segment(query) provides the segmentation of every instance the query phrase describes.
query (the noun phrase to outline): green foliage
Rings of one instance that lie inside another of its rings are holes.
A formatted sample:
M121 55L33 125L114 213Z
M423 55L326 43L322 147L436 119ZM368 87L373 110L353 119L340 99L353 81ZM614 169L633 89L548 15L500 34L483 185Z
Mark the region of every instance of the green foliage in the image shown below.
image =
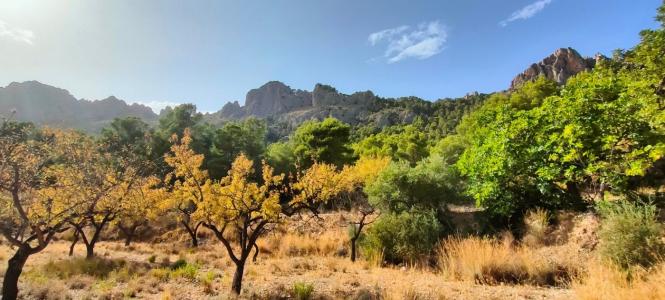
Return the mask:
M407 125L400 127L397 126L392 128L370 136L360 141L353 146L355 154L362 157L390 157L396 161L405 161L414 164L428 156L427 143L427 138L424 132L414 125Z
M219 179L227 175L233 161L237 156L243 153L252 160L259 162L266 149L266 137L267 127L264 121L253 118L250 118L242 121L225 123L221 128L215 130L212 137L210 153L205 164L212 179Z
M292 139L294 147L294 153L299 164L303 167L309 167L314 161L322 163L328 163L333 164L339 167L352 160L352 151L349 146L350 138L350 126L334 118L327 118L322 121L308 121L304 123L296 130Z
M663 258L665 254L665 244L662 239L663 231L663 225L657 221L657 208L653 205L648 204L632 203L625 201L613 202L600 202L597 207L602 217L601 229L599 233L600 243L600 252L603 257L621 267L627 269L633 266L649 267Z
M306 300L311 299L312 296L314 291L314 286L311 284L303 282L296 282L293 286L293 294L295 299L300 300Z
M368 194L370 203L375 206L390 212L398 212L407 211L415 207L420 209L440 211L445 211L445 204L458 202L463 199L460 194L462 185L455 168L446 164L441 157L434 156L420 162L414 168L405 162L394 162L381 172L374 181L365 188L365 192Z
M377 221L369 228L365 237L361 242L362 247L365 254L378 253L382 253L387 261L395 263L406 262L412 263L417 262L429 255L438 241L442 231L442 227L436 216L435 211L426 211L412 210L399 213L390 213L381 215Z
M268 146L266 151L265 156L267 163L275 169L275 173L280 174L284 174L293 173L295 170L296 157L295 156L292 144L287 142L276 142Z
M508 216L536 206L548 208L579 207L582 199L599 200L608 192L617 194L626 192L629 180L645 175L646 170L665 155L665 114L663 108L665 89L665 61L663 57L665 46L665 34L660 30L642 32L642 42L632 50L620 53L615 61L601 61L592 72L584 72L570 79L560 91L542 79L524 85L510 94L496 94L482 107L464 119L457 129L467 147L456 165L468 179L468 192L479 204L498 214Z

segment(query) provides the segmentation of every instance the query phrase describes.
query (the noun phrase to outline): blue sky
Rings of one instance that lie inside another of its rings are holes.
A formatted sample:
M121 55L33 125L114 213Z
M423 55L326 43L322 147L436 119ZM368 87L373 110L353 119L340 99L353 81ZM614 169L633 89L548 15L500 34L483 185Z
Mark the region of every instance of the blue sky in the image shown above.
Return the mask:
M610 54L613 49L631 47L639 41L639 30L658 26L653 17L662 0L609 1L591 0L511 0L419 1L365 0L165 1L3 0L0 5L0 85L15 81L35 80L67 89L77 98L100 99L112 95L133 102L148 103L155 107L170 103L193 102L203 111L216 111L227 101L238 100L243 103L246 92L271 80L279 80L294 88L311 90L317 82L329 84L346 93L369 90L383 97L416 96L429 100L460 96L472 91L489 92L506 89L514 75L561 47L572 47L588 57L598 52Z

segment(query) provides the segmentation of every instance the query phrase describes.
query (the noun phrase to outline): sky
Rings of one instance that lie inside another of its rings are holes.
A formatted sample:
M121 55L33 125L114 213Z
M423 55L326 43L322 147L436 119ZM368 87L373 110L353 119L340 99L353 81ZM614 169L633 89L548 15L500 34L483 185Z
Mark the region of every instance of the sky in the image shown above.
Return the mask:
M382 97L416 96L429 100L462 96L469 92L492 92L506 89L515 75L562 47L573 47L586 57L601 53L610 55L613 49L631 47L639 42L639 30L658 27L653 17L662 0L431 0L424 1L371 0L308 0L180 1L124 0L102 1L76 0L1 0L0 5L0 85L4 86L12 82L34 80L69 90L77 98L102 99L112 95L130 102L143 103L157 109L169 104L194 102L201 111L211 112L220 109L228 101L244 102L246 92L272 80L279 80L293 88L311 90L316 83L330 84L343 93L370 90Z

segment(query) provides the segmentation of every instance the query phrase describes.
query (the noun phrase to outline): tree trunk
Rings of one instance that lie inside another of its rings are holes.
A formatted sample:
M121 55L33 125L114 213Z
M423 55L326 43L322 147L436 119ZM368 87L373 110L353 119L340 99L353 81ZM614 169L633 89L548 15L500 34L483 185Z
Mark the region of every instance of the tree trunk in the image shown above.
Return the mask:
M194 249L195 248L199 246L197 234L198 230L202 224L203 223L199 223L192 229L189 225L189 224L183 221L181 221L181 222L190 236L191 238L191 245Z
M85 244L86 248L86 259L90 259L94 258L95 254L94 253L95 242L90 241L92 242L88 243Z
M354 238L355 239L351 239L351 261L354 262L356 261L356 239Z
M133 234L128 234L130 235L126 235L125 240L125 245L126 247L130 246L131 243L133 238Z
M240 260L236 265L236 270L233 278L232 285L232 292L236 294L236 295L240 295L242 287L242 282L244 270L245 262L245 260Z
M135 224L128 227L125 227L119 224L118 227L122 232L125 237L125 245L126 247L130 246L130 245L134 238L135 237L137 228L140 226Z
M71 245L70 246L69 252L69 256L73 256L74 252L75 245L76 245L79 239L79 234L77 230L75 230L75 232L73 240Z
M2 300L16 300L18 295L18 282L24 266L29 256L29 251L22 246L17 251L13 257L8 261L8 266L5 275L3 283L2 292Z

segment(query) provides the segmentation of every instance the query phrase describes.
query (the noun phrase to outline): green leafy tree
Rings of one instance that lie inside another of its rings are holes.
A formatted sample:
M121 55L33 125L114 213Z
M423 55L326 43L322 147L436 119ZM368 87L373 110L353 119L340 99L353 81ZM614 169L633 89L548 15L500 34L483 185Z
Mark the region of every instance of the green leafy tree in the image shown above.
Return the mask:
M303 167L309 167L314 161L333 164L339 167L352 161L353 155L352 150L349 146L350 140L350 126L334 118L327 118L322 121L308 121L302 124L295 132L292 138L294 148L294 152L298 163Z
M250 118L243 121L226 123L220 128L215 130L213 135L209 158L207 159L206 166L212 179L219 179L225 176L230 169L234 159L243 152L250 160L260 161L266 149L266 141L267 128L265 122L254 118Z

